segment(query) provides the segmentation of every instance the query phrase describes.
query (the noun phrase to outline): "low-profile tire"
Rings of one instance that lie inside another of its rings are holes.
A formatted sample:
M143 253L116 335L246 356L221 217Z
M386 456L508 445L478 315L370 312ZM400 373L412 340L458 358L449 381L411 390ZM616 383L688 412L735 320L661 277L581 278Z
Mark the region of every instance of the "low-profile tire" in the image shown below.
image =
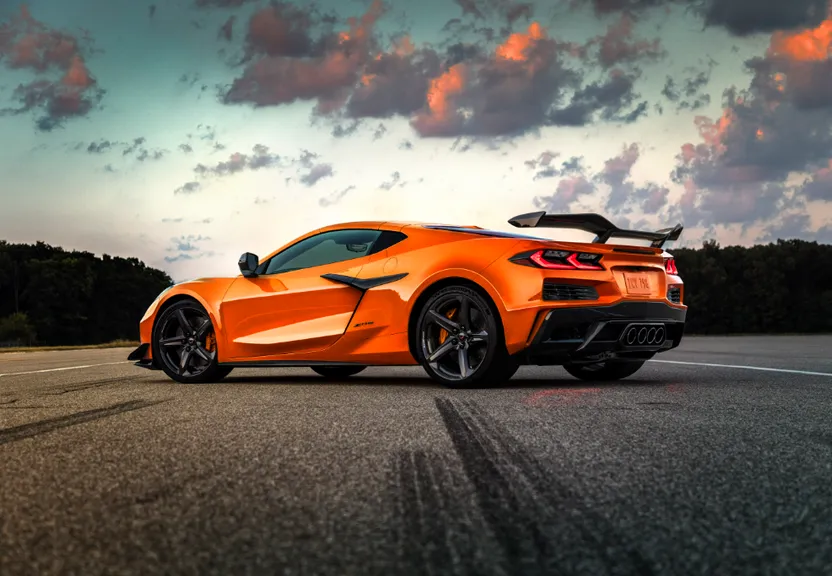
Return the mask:
M151 343L153 357L157 365L173 380L183 383L204 383L220 381L230 373L232 368L218 365L217 342L214 327L207 312L200 304L192 300L183 300L173 304L164 310L155 321Z
M454 285L442 289L429 297L420 310L415 326L414 345L417 359L429 376L435 381L449 388L473 388L494 386L506 382L516 370L515 361L507 354L500 322L487 300L475 290L461 285Z
M311 367L313 371L327 379L336 380L344 379L359 373L366 369L366 366L348 366L313 366Z
M564 365L563 368L571 375L582 380L591 381L612 381L626 378L634 374L644 365L645 361L635 361L609 360L608 361L591 364L580 364Z

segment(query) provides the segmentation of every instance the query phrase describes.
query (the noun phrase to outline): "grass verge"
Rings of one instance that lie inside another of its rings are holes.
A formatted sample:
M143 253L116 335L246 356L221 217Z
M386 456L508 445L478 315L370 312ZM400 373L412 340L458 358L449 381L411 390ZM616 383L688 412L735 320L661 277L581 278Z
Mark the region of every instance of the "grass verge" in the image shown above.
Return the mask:
M101 349L130 347L136 347L140 344L138 341L120 340L94 345L62 346L26 347L18 347L0 348L0 354L4 353L21 352L56 351L69 350Z

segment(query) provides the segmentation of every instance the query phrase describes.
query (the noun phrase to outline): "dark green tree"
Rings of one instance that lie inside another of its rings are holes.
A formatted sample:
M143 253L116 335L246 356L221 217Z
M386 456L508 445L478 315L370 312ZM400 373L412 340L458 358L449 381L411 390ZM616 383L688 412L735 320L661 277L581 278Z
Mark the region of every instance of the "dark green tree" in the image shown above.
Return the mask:
M119 339L137 340L138 336L138 322L145 310L161 291L173 283L165 272L148 267L137 259L105 256L99 258L89 252L67 251L39 242L33 245L8 243L0 240L0 319L9 318L17 312L23 312L40 345L69 345L101 343Z

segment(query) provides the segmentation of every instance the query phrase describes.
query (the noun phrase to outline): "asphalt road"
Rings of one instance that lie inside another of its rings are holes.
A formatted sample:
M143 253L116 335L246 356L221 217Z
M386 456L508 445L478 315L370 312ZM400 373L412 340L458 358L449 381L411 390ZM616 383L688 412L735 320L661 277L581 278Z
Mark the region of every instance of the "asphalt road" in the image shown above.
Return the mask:
M433 385L419 369L371 369L342 383L326 384L308 369L237 370L221 385L180 385L124 361L127 350L107 350L0 354L0 575L46 574L384 574L524 574L829 574L832 563L832 337L689 338L629 379L615 384L582 383L557 368L523 368L505 389L450 391Z

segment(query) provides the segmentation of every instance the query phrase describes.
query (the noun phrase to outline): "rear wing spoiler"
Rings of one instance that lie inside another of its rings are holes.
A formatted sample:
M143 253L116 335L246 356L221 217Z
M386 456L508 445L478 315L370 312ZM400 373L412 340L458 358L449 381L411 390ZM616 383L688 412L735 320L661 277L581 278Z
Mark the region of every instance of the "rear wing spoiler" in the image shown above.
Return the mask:
M605 243L613 236L623 238L649 240L653 248L661 248L666 242L678 240L683 229L683 225L679 224L674 227L651 232L620 229L601 215L592 213L576 214L548 214L543 211L516 216L508 221L512 225L519 228L556 228L577 229L593 233L597 236L592 243Z

